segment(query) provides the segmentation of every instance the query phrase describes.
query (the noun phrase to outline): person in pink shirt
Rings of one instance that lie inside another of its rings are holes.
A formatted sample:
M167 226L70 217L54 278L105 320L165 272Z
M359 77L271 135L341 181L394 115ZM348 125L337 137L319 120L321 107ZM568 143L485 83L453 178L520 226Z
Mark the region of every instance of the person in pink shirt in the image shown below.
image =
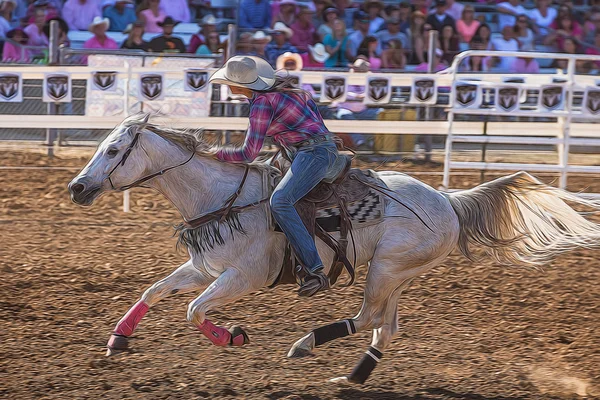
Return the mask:
M159 8L160 4L160 0L145 0L142 4L142 11L140 11L139 16L140 19L145 22L145 32L150 33L162 33L163 29L158 25L159 22L163 22L167 15L164 11Z
M49 42L47 37L44 34L43 28L45 24L46 18L46 13L41 9L36 9L35 18L35 22L27 26L23 31L29 36L28 45L33 46L48 46Z
M22 28L18 27L7 32L6 38L11 40L5 42L3 47L2 58L2 62L11 62L18 63L29 62L31 58L28 50L24 50L22 46L26 45L28 40L28 35L24 32Z
M575 21L574 17L570 16L563 16L558 18L556 29L556 31L551 33L545 38L544 43L546 45L554 45L558 50L563 51L565 38L572 37L579 41L581 40L583 35L583 31L580 25Z
M370 65L370 70L380 70L382 63L381 57L377 54L377 50L379 46L377 37L369 35L362 42L359 46L357 56L364 56L368 61Z
M511 72L515 73L530 74L534 74L539 73L540 69L538 62L534 59L530 58L524 58L518 57L513 63Z
M290 43L297 48L300 53L304 53L308 51L308 46L313 45L316 41L316 30L312 23L312 19L315 11L309 7L301 7L297 21L289 27L293 30L293 35L290 39Z
M44 12L46 20L60 16L60 3L55 0L53 4L46 0L38 0L29 5L27 9L25 19L29 25L35 23L35 18L37 10L41 10Z
M110 22L107 18L96 17L89 26L89 31L93 33L94 37L91 38L84 43L83 48L88 49L118 49L119 47L116 42L112 39L106 36L106 31L108 30Z
M467 5L463 10L462 14L462 18L456 22L456 28L460 38L461 42L469 44L475 33L481 24L478 20L475 19L475 14L473 6Z
M447 65L441 62L441 59L445 53L440 49L439 48L435 50L434 61L434 71L432 72L438 72L447 68ZM425 62L420 64L416 67L414 71L417 72L428 72L428 64L429 63Z
M304 67L315 68L324 68L324 62L330 57L325 47L322 43L318 43L313 46L309 45L309 52L301 55L303 62Z
M86 31L96 16L100 17L101 15L99 3L95 0L67 0L63 8L63 18L67 23L71 30Z
M600 30L595 31L594 40L594 46L597 48L587 48L586 53L586 54L591 55L600 55ZM600 68L600 61L595 62L597 68Z
M205 44L207 36L212 32L217 32L217 20L211 13L203 17L199 24L202 27L198 33L192 35L188 47L188 52L194 54L201 45Z

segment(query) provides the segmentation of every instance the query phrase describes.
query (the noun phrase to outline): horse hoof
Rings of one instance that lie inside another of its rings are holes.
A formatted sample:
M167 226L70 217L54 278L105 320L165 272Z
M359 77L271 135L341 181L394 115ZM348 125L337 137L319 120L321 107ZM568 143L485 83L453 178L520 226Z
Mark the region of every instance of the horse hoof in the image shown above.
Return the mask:
M351 383L347 377L338 377L327 380L329 383L334 384L340 386L349 386L352 384Z
M128 338L124 336L112 334L108 342L106 355L107 357L128 349Z
M309 356L313 355L312 350L314 347L314 335L311 331L311 333L302 338L295 342L290 350L287 355L288 358L300 358Z
M250 343L249 337L246 333L241 327L237 326L234 326L229 329L229 331L231 335L231 345L234 346L242 346Z

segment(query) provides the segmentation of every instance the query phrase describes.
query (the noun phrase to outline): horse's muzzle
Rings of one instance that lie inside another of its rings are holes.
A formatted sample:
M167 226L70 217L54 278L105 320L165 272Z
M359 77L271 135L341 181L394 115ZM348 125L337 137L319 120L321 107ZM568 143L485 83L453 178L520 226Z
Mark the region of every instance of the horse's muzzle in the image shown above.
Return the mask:
M76 204L84 206L88 206L92 205L94 201L101 189L101 187L97 186L93 186L88 183L84 178L76 178L68 185L69 192L70 192L72 201Z

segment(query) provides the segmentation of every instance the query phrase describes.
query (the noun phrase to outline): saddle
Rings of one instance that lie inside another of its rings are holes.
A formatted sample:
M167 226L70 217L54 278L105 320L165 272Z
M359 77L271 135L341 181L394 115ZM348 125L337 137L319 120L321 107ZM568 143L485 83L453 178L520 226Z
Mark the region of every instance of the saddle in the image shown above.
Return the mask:
M314 239L315 234L336 253L328 275L331 285L335 284L345 267L351 279L344 286L350 286L355 281L355 269L348 259L347 255L348 245L348 234L352 235L352 221L346 205L365 199L369 194L370 188L365 182L377 183L373 178L361 170L351 168L352 157L344 157L337 175L333 179L324 180L295 205L296 209L308 231ZM303 279L308 273L308 268L293 253L291 247L288 242L281 271L271 287L281 284L293 284ZM322 225L318 223L317 214L318 210L328 209L333 207L339 207L339 225L340 239L336 241ZM274 164L281 172L283 177L291 165L283 159L278 159ZM275 230L281 230L277 226Z

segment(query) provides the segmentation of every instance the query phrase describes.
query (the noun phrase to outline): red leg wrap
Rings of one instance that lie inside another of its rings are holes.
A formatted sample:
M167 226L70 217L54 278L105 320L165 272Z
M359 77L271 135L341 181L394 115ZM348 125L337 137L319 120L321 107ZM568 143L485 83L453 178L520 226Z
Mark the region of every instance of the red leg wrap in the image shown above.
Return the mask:
M207 319L205 319L204 323L197 326L200 331L215 345L220 346L228 346L232 341L230 332L224 328L215 325ZM243 336L242 338L242 345L243 343Z
M115 328L114 333L118 335L127 336L125 337L131 336L137 326L143 317L148 311L149 307L146 303L141 300L135 304L117 324Z

